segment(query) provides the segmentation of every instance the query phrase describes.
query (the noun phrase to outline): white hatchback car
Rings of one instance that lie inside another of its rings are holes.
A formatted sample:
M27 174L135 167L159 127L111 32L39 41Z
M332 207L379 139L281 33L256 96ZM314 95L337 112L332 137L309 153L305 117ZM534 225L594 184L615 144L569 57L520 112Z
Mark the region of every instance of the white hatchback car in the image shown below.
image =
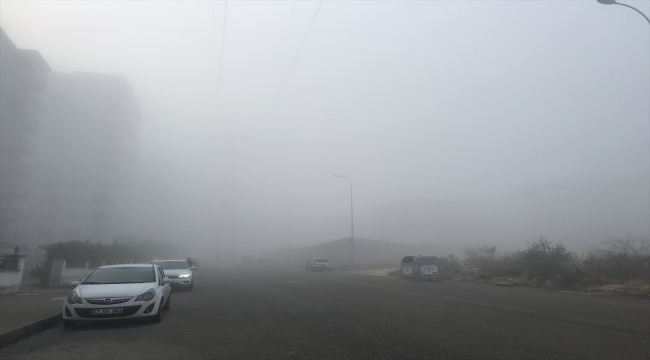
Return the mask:
M80 282L73 282L76 286L64 303L62 311L63 325L68 328L76 326L78 322L128 318L150 317L153 322L162 322L162 313L170 308L171 300L171 294L170 279L166 278L163 269L154 264L122 264L99 267L89 274Z

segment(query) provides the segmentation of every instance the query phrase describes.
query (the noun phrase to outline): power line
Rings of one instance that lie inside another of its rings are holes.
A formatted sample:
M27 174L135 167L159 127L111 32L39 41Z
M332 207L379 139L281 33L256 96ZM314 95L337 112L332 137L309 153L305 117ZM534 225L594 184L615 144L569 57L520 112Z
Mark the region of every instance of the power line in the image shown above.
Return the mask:
M217 115L218 117L219 102L220 104L221 82L222 72L224 52L225 41L226 29L227 16L228 4L228 0L226 0L225 5L224 17L223 24L222 34L221 51L219 65L217 92L216 104L217 106Z
M324 0L320 0L318 7L311 20L308 30L303 38L301 43L288 71L284 79L273 103L273 104L262 125L261 132L263 133L269 118L270 118L277 106L277 105L295 65L296 64L302 49L309 35L317 17Z

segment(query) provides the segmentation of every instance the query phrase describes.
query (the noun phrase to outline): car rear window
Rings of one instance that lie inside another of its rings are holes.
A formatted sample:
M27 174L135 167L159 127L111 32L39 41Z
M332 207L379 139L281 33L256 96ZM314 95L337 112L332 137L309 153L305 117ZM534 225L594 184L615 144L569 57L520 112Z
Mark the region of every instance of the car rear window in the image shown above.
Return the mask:
M185 260L179 260L177 261L154 261L154 265L155 264L161 267L165 270L186 269L190 268Z
M113 284L136 283L148 283L155 282L156 280L153 266L149 267L127 267L105 268L99 268L94 271L85 278L82 284Z

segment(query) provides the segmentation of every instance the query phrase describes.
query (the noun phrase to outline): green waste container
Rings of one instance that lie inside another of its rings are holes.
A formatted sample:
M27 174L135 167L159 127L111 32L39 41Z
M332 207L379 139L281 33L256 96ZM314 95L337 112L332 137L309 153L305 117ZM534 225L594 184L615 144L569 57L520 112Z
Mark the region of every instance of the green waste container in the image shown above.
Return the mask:
M441 281L445 279L442 273L442 268L440 265L440 259L434 256L424 256L419 255L415 256L405 256L402 260L400 271L400 277L405 280L426 281Z
M400 273L400 277L403 279L409 279L413 278L414 273L413 270L413 260L414 256L405 256L401 261Z
M440 281L444 280L442 269L439 258L432 256L421 256L420 255L412 257L412 279L418 281Z

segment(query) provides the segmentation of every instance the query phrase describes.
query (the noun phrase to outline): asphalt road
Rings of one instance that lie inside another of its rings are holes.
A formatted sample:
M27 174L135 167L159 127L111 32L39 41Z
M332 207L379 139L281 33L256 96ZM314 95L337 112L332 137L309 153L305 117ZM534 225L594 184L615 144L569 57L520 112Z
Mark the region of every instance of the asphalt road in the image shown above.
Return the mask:
M71 332L60 325L13 344L1 350L1 359L301 359L650 359L650 301L646 299L558 292L530 288L500 287L491 284L447 281L440 283L413 283L386 276L369 276L342 272L310 273L300 269L258 267L250 269L199 271L194 292L173 292L171 308L160 324L130 321L85 325Z

